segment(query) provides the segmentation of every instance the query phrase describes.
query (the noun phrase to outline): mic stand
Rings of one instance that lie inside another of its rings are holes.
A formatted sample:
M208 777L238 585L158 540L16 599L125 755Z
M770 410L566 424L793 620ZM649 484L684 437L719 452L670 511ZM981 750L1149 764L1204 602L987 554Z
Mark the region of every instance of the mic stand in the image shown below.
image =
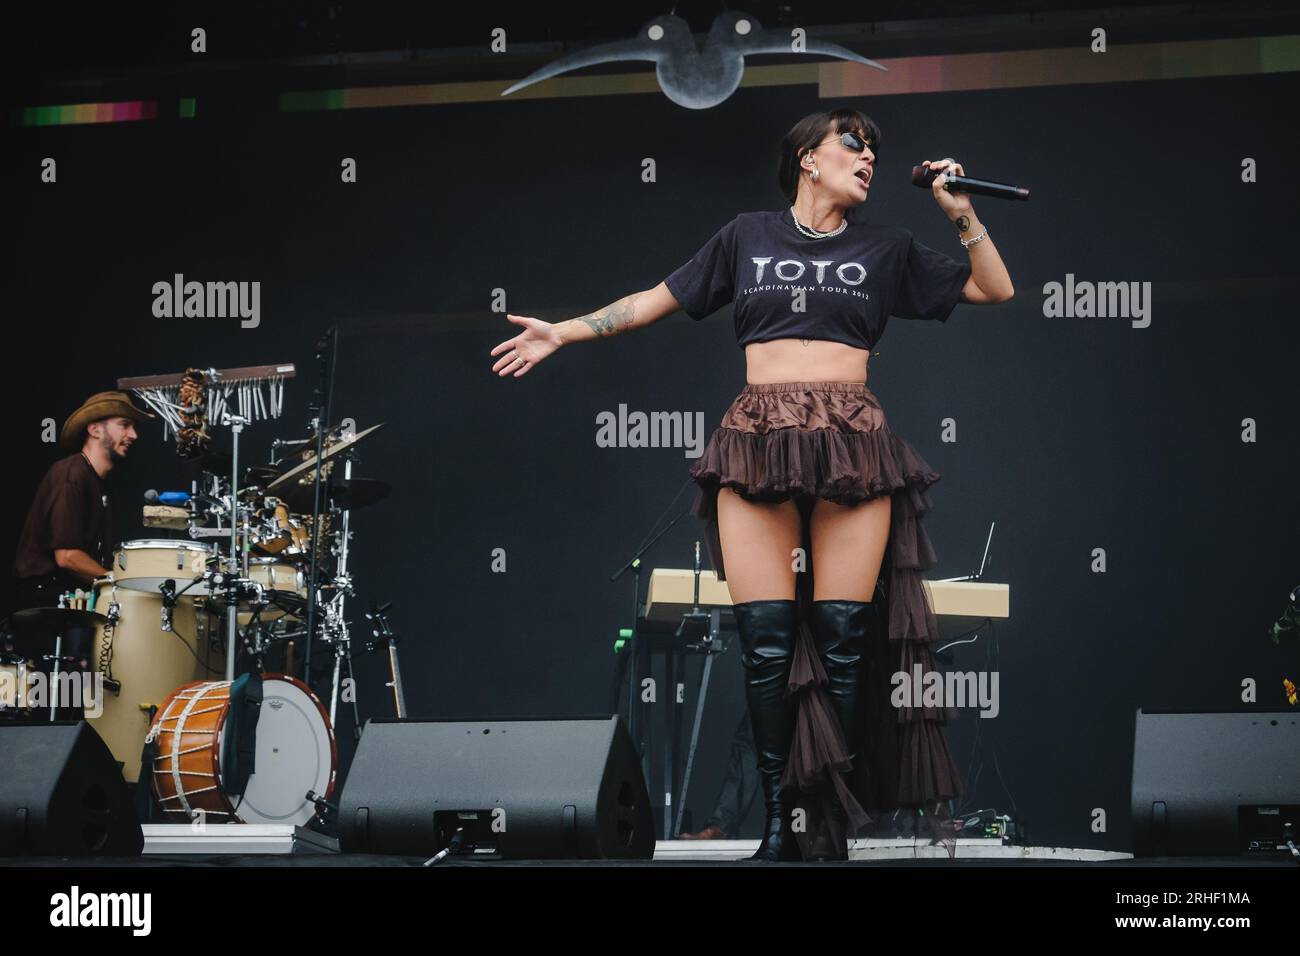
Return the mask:
M406 704L399 663L397 645L398 640L387 621L386 613L392 606L391 601L380 607L372 600L370 610L365 615L366 619L372 622L375 626L372 630L372 635L376 640L366 643L366 651L373 652L380 646L384 646L388 650L390 670L392 679L389 685L393 690L396 717L400 720L406 719L407 715Z
M698 539L694 547L694 599L692 611L685 613L675 635L679 643L697 636L700 643L688 645L705 653L704 666L680 792L676 795L677 812L675 821L665 839L674 839L681 831L694 758L697 749L714 657L727 649L716 639L721 629L721 611L717 608L704 612L699 605L699 582L701 570L701 548ZM675 744L679 727L675 724L673 730ZM674 712L677 717L676 699L674 690ZM668 751L675 756L673 747Z
M645 734L644 721L637 719L637 679L639 671L637 663L641 658L649 659L640 639L639 621L641 608L640 595L640 583L641 557L688 512L684 512L672 520L663 530L649 538L634 554L631 559L609 577L611 582L617 581L630 567L634 573L633 614L631 639L624 653L631 653L628 682L628 731L641 756L643 778L648 786L650 779L650 741L641 739ZM683 489L694 480L688 478L668 506L656 520L656 524L674 506Z
M304 659L304 683L311 687L311 654L314 637L317 606L318 556L319 544L321 491L325 429L330 418L335 359L337 351L337 325L334 325L317 343L316 357L320 363L321 384L318 390L319 402L317 406L315 464L313 482L312 528L310 550L310 567L308 591L306 624L307 632Z

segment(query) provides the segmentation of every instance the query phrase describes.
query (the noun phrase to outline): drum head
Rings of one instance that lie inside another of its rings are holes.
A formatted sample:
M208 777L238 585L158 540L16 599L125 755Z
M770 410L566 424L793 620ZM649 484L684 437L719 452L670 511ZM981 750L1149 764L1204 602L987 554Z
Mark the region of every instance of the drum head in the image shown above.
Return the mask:
M255 769L242 800L232 796L239 817L244 823L306 825L315 814L315 808L305 797L308 790L327 797L332 793L336 768L336 751L333 731L319 699L297 679L281 674L265 674L263 678L263 700L257 721Z
M179 574L169 578L159 577L143 577L119 579L115 581L117 588L149 593L161 597L160 586L169 579L175 582L175 590L179 597L199 597L212 595L208 581L201 581L189 587L194 577Z

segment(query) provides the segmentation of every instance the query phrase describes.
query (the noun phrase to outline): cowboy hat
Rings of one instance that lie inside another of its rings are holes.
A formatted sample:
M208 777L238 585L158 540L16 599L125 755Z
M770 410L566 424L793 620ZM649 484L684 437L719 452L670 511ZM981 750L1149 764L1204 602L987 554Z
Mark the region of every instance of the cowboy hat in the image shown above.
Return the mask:
M139 422L157 417L153 414L135 406L127 393L120 391L104 391L91 396L63 424L60 434L60 444L70 450L77 450L85 440L85 428L88 424L108 418L119 417L127 417Z

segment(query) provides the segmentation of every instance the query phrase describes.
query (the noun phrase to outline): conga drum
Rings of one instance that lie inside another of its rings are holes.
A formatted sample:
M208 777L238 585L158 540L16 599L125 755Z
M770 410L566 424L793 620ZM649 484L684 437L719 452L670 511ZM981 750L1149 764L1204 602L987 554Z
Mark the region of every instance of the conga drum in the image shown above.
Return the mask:
M183 596L177 599L171 613L171 631L162 630L162 594L130 589L106 580L95 583L95 610L109 617L108 623L96 624L92 668L121 685L118 694L104 685L101 713L85 718L104 740L115 759L123 765L124 778L131 783L139 779L142 750L154 713L176 688L198 679L224 676L224 656L210 645L209 637L215 621L203 608L206 597Z

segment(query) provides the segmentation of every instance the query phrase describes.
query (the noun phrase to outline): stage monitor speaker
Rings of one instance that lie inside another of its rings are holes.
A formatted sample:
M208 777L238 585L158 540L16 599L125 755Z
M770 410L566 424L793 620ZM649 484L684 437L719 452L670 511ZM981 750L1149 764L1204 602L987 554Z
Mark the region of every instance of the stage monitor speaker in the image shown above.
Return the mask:
M588 717L367 721L339 803L339 823L344 851L432 856L449 845L458 827L476 854L509 859L651 859L656 839L646 787L631 738L618 716Z
M46 723L0 725L0 856L47 855L70 856L104 855L113 856L140 855L144 845L142 830L126 783L112 754L98 733L83 720Z
M1230 855L1288 853L1287 840L1295 841L1300 815L1300 715L1283 713L1145 713L1140 709L1136 713L1131 798L1134 856Z

